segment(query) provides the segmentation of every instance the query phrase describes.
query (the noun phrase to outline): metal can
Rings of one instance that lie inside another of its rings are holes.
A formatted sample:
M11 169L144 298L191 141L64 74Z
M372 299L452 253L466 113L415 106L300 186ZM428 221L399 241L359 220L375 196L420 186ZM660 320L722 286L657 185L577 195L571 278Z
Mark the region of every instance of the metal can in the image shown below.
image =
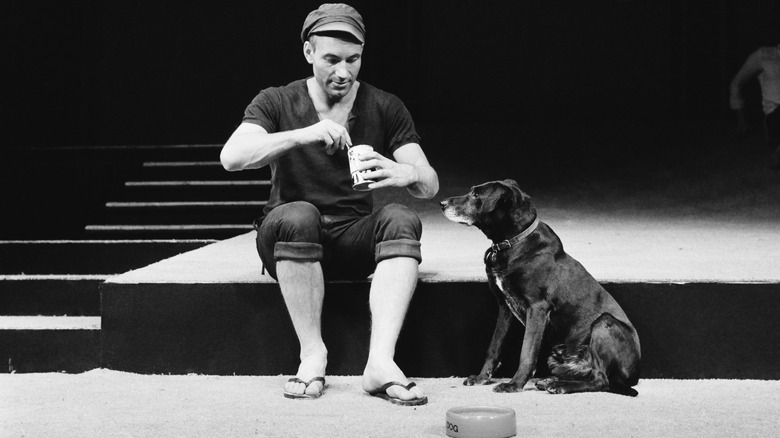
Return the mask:
M352 186L354 190L361 191L368 191L368 185L375 182L375 181L363 178L365 174L371 171L371 169L357 170L360 161L359 156L364 153L373 151L372 147L368 145L356 145L348 148L348 153L349 165L352 178Z

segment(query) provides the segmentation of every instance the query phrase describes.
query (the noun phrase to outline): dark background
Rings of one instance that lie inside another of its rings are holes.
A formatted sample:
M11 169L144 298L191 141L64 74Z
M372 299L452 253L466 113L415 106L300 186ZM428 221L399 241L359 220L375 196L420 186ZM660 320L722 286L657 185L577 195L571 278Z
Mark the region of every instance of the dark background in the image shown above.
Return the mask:
M583 123L687 122L701 120L730 120L727 85L750 51L780 41L780 2L769 0L731 1L640 0L438 1L351 1L363 15L367 26L367 42L361 79L402 97L423 134L430 125L458 127L485 124L501 126ZM0 114L3 147L191 144L224 142L240 121L244 108L261 88L284 84L312 73L302 54L299 34L303 19L320 1L244 0L219 2L74 0L66 2L10 1L0 4L3 51L3 80Z

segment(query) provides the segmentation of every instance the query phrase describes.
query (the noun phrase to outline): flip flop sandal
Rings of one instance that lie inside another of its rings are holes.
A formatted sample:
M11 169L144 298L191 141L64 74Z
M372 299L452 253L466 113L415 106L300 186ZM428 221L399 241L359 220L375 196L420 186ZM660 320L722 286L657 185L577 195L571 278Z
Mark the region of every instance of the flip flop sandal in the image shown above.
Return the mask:
M369 395L383 399L395 404L405 406L417 406L427 404L428 400L426 396L409 400L404 400L397 397L389 396L386 392L387 389L393 386L399 386L408 390L409 390L417 385L413 381L407 385L404 385L398 382L388 382L378 389L373 391L368 392Z
M292 393L287 391L284 392L284 397L292 399L316 399L320 397L324 393L325 387L325 377L315 377L307 382L295 377L288 379L288 382L301 383L305 385L304 392L300 394L296 393ZM306 394L305 391L314 381L318 381L322 383L322 388L319 393L313 394Z

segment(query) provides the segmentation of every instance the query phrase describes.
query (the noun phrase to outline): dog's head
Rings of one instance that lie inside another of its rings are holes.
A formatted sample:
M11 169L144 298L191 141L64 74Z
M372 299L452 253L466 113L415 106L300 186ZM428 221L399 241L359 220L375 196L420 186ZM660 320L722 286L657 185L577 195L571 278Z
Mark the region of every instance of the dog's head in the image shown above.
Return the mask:
M522 191L514 180L508 180L487 182L473 187L469 193L461 196L448 198L440 203L443 213L449 220L477 227L493 240L502 240L520 231L532 223L536 216L536 210L529 196Z

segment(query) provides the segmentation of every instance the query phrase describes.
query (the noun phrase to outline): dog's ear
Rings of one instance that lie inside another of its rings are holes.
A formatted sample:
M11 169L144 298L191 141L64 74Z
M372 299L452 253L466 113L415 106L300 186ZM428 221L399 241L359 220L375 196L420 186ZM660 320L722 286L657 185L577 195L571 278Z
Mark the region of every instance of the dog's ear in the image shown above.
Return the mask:
M515 192L512 188L512 184L519 191L517 187L517 183L511 180L506 180L502 181L494 181L483 185L491 188L485 193L483 193L481 210L484 212L493 212L500 208L505 211L511 210L511 205L514 201L515 196Z
M531 197L522 191L516 181L511 179L507 179L500 182L500 184L506 188L508 193L502 200L502 202L507 202L511 204L508 209L511 213L515 221L521 221L523 216L529 213L533 215L536 213L535 208L531 202Z

